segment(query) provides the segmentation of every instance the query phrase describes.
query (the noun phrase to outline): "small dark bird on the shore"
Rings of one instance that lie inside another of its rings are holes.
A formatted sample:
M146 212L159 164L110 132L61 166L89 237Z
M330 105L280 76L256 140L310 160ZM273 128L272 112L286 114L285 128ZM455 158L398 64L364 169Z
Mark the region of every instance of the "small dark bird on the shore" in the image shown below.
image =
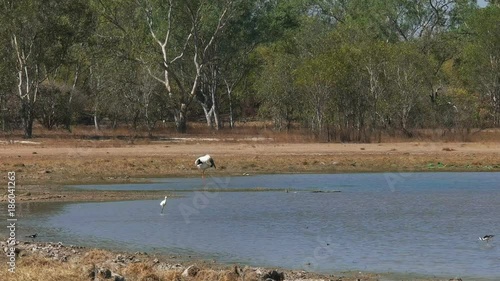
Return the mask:
M34 241L34 240L37 236L37 233L35 233L35 234L27 236L25 237L30 238Z
M479 240L483 241L487 241L487 242L493 238L495 236L493 235L486 235L482 237L479 237Z

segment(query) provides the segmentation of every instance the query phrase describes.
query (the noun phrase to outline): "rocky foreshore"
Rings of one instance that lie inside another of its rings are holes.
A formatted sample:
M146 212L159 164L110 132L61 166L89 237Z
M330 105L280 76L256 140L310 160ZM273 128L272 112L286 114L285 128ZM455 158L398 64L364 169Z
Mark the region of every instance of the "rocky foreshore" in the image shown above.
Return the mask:
M353 273L346 273L346 276L323 275L307 271L275 269L235 265L223 265L210 261L200 261L180 262L173 256L168 257L142 252L131 253L127 252L117 252L72 245L65 245L61 243L20 241L16 247L16 254L17 268L15 273L10 273L3 269L0 272L1 276L13 277L12 281L39 280L101 280L128 281L132 280L147 281L173 280L180 281L184 280L197 281L205 280L238 281L279 281L290 280L302 281L325 280L348 281L370 281L379 280L377 274ZM0 243L4 253L8 250L6 241ZM5 259L4 254L0 260Z

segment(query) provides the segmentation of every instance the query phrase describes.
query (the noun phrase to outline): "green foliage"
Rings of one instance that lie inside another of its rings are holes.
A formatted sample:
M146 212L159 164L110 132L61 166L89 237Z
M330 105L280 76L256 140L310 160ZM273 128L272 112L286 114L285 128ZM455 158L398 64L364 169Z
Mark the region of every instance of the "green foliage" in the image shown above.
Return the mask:
M296 114L299 97L293 83L293 76L292 72L295 67L294 64L295 59L290 55L281 55L277 56L269 49L260 50L266 62L266 65L256 83L257 92L257 96L262 102L260 109L260 114L264 117L273 119L276 129L280 130L285 128L289 129L292 122L296 120Z
M481 101L480 108L482 119L491 126L496 126L500 125L500 7L492 5L478 11L469 19L467 31L470 35L464 48L463 54L460 58L460 62L459 66L463 84L471 92L478 93Z
M14 92L20 102L20 114L24 130L24 136L28 138L32 137L32 130L35 117L35 109L39 94L39 89L44 80L57 76L59 68L69 63L68 55L72 46L84 43L94 30L94 14L87 2L82 0L69 3L57 1L3 1L2 20L2 34L8 38L10 45L8 47L10 56L6 57L5 65L9 66L7 71L11 73L5 77L15 77L15 82L9 82L19 85Z
M85 101L80 92L70 93L74 90L64 84L47 83L42 85L39 90L40 92L40 96L35 108L36 117L43 126L48 129L52 129L59 126L65 126L74 122L73 118L76 118L82 114L83 114L83 109L85 105ZM71 102L69 96L73 95Z
M110 120L113 125L125 124L135 128L146 128L151 133L159 120L174 121L185 131L188 117L192 120L204 115L208 124L226 113L235 119L258 112L261 119L272 119L279 130L300 126L307 128L319 139L349 141L372 141L383 132L414 137L420 128L469 129L473 127L500 126L500 10L497 1L491 1L487 8L479 9L473 0L364 1L270 0L181 1L139 0L18 1L6 1L2 2L0 37L0 99L2 106L9 105L9 110L2 110L2 125L13 127L21 121L27 130L35 117L48 128L63 125L68 128L82 115L93 116L97 128L101 120Z

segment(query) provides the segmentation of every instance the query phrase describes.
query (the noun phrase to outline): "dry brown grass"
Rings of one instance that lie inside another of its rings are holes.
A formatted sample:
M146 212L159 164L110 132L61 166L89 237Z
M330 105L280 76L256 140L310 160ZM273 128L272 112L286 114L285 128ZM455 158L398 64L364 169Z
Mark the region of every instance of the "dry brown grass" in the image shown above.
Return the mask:
M132 263L134 264L130 264L122 271L123 275L128 276L128 277L134 279L132 280L151 281L163 281L164 279L158 275L158 273L154 271L153 267L151 265L144 263Z
M182 270L159 270L150 264L150 262L130 263L124 268L119 268L111 264L106 259L112 257L111 253L101 250L93 250L80 257L74 258L67 262L57 261L36 255L31 255L18 258L17 260L15 273L9 273L6 267L0 267L0 280L15 281L78 281L89 281L89 270L95 267L100 268L108 268L113 272L125 277L129 281L238 281L243 279L230 270L218 270L207 268L202 269L193 277L181 277ZM250 281L257 281L256 276L249 275L245 280Z
M125 263L114 263L113 258L118 254L124 257L131 257L130 253L119 253L102 250L81 248L65 262L44 257L48 254L43 251L34 252L27 251L16 259L16 273L9 273L6 265L0 268L0 280L13 281L91 281L90 273L97 269L109 269L112 273L121 275L128 281L249 281L259 281L263 275L258 275L256 269L249 267L241 268L235 265L231 266L198 261L191 263L199 265L199 270L195 276L187 277L182 276L182 272L187 266L186 264L170 269L165 269L169 258L143 255L140 262L132 261ZM352 281L356 280L369 281L380 280L378 274L355 272L350 273L344 272L342 277L338 276L317 274L311 272L283 270L278 270L284 272L287 280L335 280ZM0 258L0 263L5 264L6 258L3 254ZM262 273L270 272L271 269L259 268ZM432 277L432 279L417 279L421 281L440 280ZM64 248L60 249L67 252L70 248ZM98 280L114 280L102 278ZM159 263L157 258L162 259Z
M85 253L81 259L80 263L84 265L91 265L99 263L103 263L106 261L111 259L112 257L111 253L107 251L98 249L94 249Z
M241 276L230 270L218 270L207 268L202 268L194 277L182 277L182 270L166 270L164 271L158 270L151 266L142 263L128 265L123 271L123 275L128 277L129 280L152 281L179 281L183 280L190 281L238 281L242 280ZM249 275L245 280L248 281L256 281L259 279L254 276Z
M45 258L30 256L26 257L23 257L17 260L15 273L7 272L6 266L0 269L0 276L6 277L8 281L39 281L43 280L58 281L65 281L69 280L80 281L88 281L88 278L85 278L84 273L79 265L74 263L63 263Z
M182 280L181 273L180 271L176 271L170 270L171 271L166 271L162 273L162 277L164 281L180 281Z
M490 129L471 129L468 131L464 129L463 130L457 129L420 129L412 131L414 135L411 139L399 133L391 136L387 134L382 134L382 143L401 142L416 142L414 141L430 142L500 142L500 128L492 128Z
M93 140L109 140L110 144L114 141L119 140L131 143L147 143L153 140L165 138L201 137L226 139L230 141L242 141L246 139L259 137L266 141L282 143L303 143L325 141L325 138L319 138L306 129L301 128L299 124L293 124L291 130L275 131L271 122L261 121L239 123L232 129L227 126L219 131L208 128L204 122L189 122L187 134L180 134L175 131L175 127L171 124L162 124L153 131L151 138L147 131L141 128L135 129L123 125L114 129L102 126L100 131L95 131L94 127L81 125L73 127L71 132L59 128L48 130L36 124L33 132L34 139L52 139L61 141L66 139ZM500 140L500 129L496 128L488 129L480 129L474 128L469 130L463 129L417 129L411 130L414 136L410 138L406 137L402 132L396 131L390 134L386 132L381 133L380 141L384 143L397 142L431 141L436 142L488 142ZM5 139L22 138L23 134L22 130L16 130L11 132L0 132L0 137ZM379 142L378 133L373 133L371 142Z

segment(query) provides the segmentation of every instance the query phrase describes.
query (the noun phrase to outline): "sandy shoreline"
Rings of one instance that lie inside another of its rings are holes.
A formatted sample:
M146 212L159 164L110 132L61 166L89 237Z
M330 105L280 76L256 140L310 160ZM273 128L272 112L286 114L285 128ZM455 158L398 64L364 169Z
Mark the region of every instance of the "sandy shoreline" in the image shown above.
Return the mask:
M118 140L106 141L38 139L32 143L8 142L0 142L0 167L5 181L7 172L12 171L16 173L17 201L101 201L161 198L163 192L150 191L134 192L90 191L67 189L65 185L77 184L142 182L150 178L175 177L200 177L200 173L194 165L194 158L207 153L211 154L216 161L218 169L209 171L214 176L235 176L244 174L293 173L345 173L368 172L410 172L433 171L500 171L500 143L444 143L422 142L367 144L315 143L236 142L211 141L202 143L194 141L179 142L161 141L132 144ZM0 198L0 202L7 200L5 194Z

